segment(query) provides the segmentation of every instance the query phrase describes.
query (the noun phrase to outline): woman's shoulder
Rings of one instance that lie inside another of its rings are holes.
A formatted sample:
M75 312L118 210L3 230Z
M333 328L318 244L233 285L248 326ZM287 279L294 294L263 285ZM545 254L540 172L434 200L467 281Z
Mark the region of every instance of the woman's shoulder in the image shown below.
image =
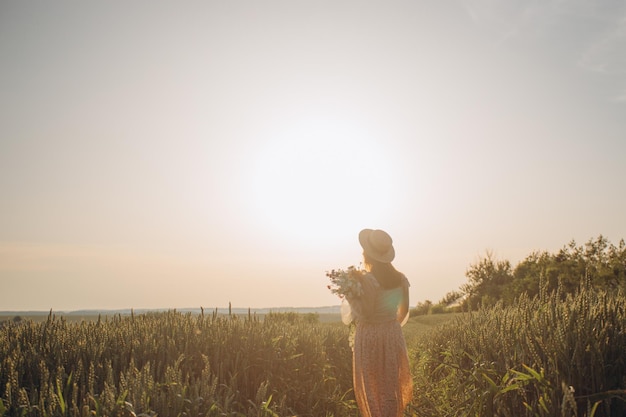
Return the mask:
M410 283L405 275L401 273L401 275L400 286L405 287L410 287Z

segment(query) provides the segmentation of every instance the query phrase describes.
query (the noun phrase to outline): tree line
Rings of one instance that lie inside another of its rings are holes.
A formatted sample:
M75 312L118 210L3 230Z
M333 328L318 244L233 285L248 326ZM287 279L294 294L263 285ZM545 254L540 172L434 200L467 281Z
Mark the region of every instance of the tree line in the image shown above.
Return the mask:
M611 291L626 290L626 243L622 238L616 246L603 236L599 235L596 239L591 239L583 245L579 245L573 240L556 253L545 251L534 251L514 267L509 260L499 260L490 251L475 263L470 265L466 272L468 282L462 286L459 291L452 291L436 304L428 300L419 303L411 312L415 315L459 310L465 311L491 307L500 302L509 306L523 294L533 297L544 291L548 292L559 291L564 298L567 294L574 294L583 282L589 283L593 288Z

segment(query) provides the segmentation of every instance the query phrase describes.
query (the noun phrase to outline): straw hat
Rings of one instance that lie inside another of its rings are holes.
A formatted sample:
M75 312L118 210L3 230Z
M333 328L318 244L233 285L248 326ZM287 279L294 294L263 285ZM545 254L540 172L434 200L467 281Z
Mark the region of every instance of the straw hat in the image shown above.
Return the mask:
M395 258L395 251L392 244L392 240L389 234L382 230L364 229L359 233L359 241L364 251L370 258L383 263L389 263Z

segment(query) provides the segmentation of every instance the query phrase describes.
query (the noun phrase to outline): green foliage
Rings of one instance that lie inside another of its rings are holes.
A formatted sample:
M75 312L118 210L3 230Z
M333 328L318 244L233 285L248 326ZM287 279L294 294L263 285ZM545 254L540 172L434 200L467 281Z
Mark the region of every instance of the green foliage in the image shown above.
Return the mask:
M446 305L442 304L438 304L431 306L429 313L430 314L439 314L446 313L447 311L447 309Z
M462 306L461 301L463 298L463 293L457 291L453 291L447 293L437 304L433 304L429 299L423 302L418 302L414 308L410 310L410 317L412 317L430 314L453 313L462 311Z
M509 261L500 261L496 260L491 252L488 252L485 258L480 259L478 263L471 265L466 274L469 280L467 284L462 287L463 292L468 295L466 302L471 310L480 307L490 307L505 296L507 287L512 281L513 274L511 265Z
M496 260L490 252L476 263L470 266L466 273L469 282L461 288L467 296L465 301L466 307L473 310L480 307L493 307L499 300L510 306L522 293L532 297L539 294L542 286L552 292L558 287L562 296L575 293L583 280L589 280L594 288L626 291L626 243L621 239L618 246L613 245L600 235L596 240L591 239L584 246L577 246L573 240L556 254L545 252L533 252L513 269L508 261Z
M428 300L425 300L427 301L417 303L416 307L410 310L410 317L418 316L423 315L429 314L432 306L433 305L432 301Z
M564 296L559 290L549 293L545 290L533 299L523 294L511 307L499 302L494 308L458 315L437 330L415 340L411 347L413 372L415 384L414 412L419 416L581 416L605 416L626 415L626 359L623 353L626 349L626 296L620 291L596 291L588 281L577 293Z

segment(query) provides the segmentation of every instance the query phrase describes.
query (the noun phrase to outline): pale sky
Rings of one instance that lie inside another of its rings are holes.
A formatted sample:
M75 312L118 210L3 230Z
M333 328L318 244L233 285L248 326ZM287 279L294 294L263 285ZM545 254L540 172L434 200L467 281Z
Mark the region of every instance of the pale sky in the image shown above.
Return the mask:
M626 2L621 0L305 1L40 1L3 0L0 9L0 310L57 310L133 308L252 307L303 307L337 305L340 301L326 289L325 271L361 262L357 234L363 228L382 228L391 234L396 250L395 266L409 277L411 305L427 299L437 301L466 282L465 270L488 251L515 264L535 250L556 251L573 239L580 244L601 234L615 244L626 237L624 166L626 159Z

